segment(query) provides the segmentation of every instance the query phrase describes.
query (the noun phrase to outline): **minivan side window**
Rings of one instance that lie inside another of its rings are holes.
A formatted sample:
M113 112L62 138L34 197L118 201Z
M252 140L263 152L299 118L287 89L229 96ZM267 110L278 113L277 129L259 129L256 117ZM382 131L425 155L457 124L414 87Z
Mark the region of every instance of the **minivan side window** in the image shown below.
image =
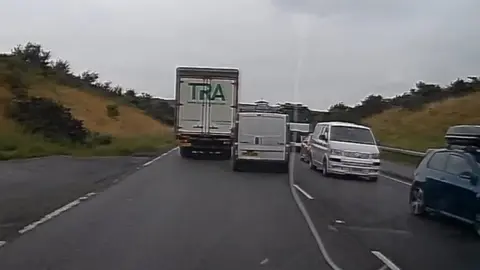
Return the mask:
M319 126L317 131L314 135L314 136L317 140L322 133L324 129L325 125L321 125Z
M472 172L472 168L471 167L466 159L458 155L452 155L454 154L450 155L447 161L446 171L451 174L458 175L462 173L468 172Z
M427 167L430 169L438 170L442 171L445 169L445 165L448 157L448 154L444 152L437 152L439 153L434 153L427 164Z
M324 130L323 133L325 136L326 137L328 138L329 129L328 125Z

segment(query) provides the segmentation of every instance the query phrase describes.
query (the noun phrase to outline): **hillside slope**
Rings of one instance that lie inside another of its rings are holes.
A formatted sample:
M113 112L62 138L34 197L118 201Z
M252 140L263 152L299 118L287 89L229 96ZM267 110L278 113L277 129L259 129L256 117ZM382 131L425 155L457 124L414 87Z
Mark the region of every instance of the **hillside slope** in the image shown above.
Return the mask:
M93 132L110 135L114 138L112 144L97 146L91 149L64 144L59 144L47 141L41 136L27 133L16 123L5 116L5 109L12 96L7 89L0 84L0 159L20 158L58 154L101 155L108 155L129 154L135 152L149 152L173 143L172 131L170 127L148 116L140 110L126 105L118 104L119 116L114 119L107 116L106 105L115 104L114 100L69 87L58 85L52 82L42 82L31 87L28 95L49 98L70 109L73 116L82 121L87 129Z
M479 92L458 98L452 98L439 102L427 104L420 111L410 111L406 109L391 109L366 119L365 122L372 127L376 136L381 142L382 145L386 145L403 148L423 151L429 148L437 147L445 145L443 136L449 126L460 124L480 124L480 112L479 108L480 100L480 93Z
M111 87L109 82L103 83L98 81L98 74L88 71L76 76L70 71L68 62L59 60L55 61L50 60L49 52L43 51L39 45L29 43L24 47L16 47L10 55L0 55L0 159L21 158L60 154L91 155L112 155L131 154L137 152L154 152L159 149L167 147L174 143L172 128L162 121L171 121L170 116L172 109L167 102L153 97L145 93L139 95L132 89L123 90L120 86Z

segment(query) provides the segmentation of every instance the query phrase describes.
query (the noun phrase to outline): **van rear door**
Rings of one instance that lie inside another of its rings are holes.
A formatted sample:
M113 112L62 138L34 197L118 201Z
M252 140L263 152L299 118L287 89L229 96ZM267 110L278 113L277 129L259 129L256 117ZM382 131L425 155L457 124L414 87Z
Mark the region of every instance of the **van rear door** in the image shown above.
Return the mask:
M239 114L238 147L239 158L246 159L277 160L286 160L287 134L287 120L286 115L271 115L258 113L260 114Z

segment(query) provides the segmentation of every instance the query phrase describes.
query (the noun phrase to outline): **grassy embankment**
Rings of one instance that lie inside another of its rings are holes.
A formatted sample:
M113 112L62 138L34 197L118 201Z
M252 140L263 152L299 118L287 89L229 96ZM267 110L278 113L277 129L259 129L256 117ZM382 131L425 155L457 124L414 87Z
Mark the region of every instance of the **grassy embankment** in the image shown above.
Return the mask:
M467 96L445 100L440 102L425 105L423 109L414 112L403 109L392 109L366 119L365 122L372 127L377 138L384 145L418 151L424 151L429 148L436 148L445 146L444 136L448 127L459 124L480 124L480 93L474 93ZM393 154L384 152L383 155L387 158L410 163L416 163L419 159L403 155Z
M29 89L29 95L53 99L64 106L70 108L74 117L84 121L85 127L92 131L113 136L112 143L91 148L65 143L56 143L47 141L41 136L27 133L16 123L5 116L5 108L12 98L12 94L7 90L7 86L0 85L0 159L23 158L60 154L89 156L90 155L126 155L138 152L153 152L161 148L167 147L174 143L172 131L170 127L153 119L140 110L120 103L112 99L86 91L59 85L50 81L39 79ZM114 119L107 115L105 107L109 104L118 104L119 116Z

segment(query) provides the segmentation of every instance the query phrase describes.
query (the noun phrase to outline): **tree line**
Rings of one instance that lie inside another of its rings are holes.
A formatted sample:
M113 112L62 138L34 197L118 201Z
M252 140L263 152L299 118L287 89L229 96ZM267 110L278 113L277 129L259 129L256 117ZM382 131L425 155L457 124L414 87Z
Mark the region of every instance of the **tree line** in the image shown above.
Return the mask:
M118 85L113 85L111 81L101 81L97 72L88 70L78 74L73 74L68 61L60 59L51 59L51 52L43 49L41 45L30 42L23 46L18 44L9 54L0 55L0 58L9 58L9 67L13 73L9 82L12 86L12 90L22 96L22 90L28 83L28 79L21 77L28 70L35 70L41 75L64 85L87 90L116 99L120 102L142 109L147 115L172 126L174 119L174 101L155 98L147 93L139 93L135 90L130 88L125 89ZM313 124L320 121L346 121L360 124L364 119L392 108L400 108L412 111L420 110L426 104L451 98L464 96L480 90L480 77L468 77L464 79L457 79L448 85L443 87L437 84L420 81L416 83L415 87L404 93L391 98L386 98L381 95L369 95L357 105L351 106L346 105L342 102L332 105L327 112L313 111L306 106L287 103L281 105L280 111L290 115L291 120L295 119L300 122ZM107 108L109 115L115 116L115 108Z
M392 108L399 108L411 111L416 111L420 110L427 104L440 101L451 98L461 97L480 91L480 77L469 77L466 79L457 79L448 85L443 87L437 84L422 82L424 81L417 82L415 87L404 93L391 98L385 98L382 96L373 94L368 96L358 104L354 106L348 106L341 102L331 106L326 113L320 114L315 121L346 121L356 123L360 123L364 119Z
M136 107L144 111L148 115L168 125L173 125L173 120L174 110L171 101L153 97L147 93L138 93L135 89L129 88L125 89L119 85L115 85L110 81L100 81L99 73L89 70L84 71L79 74L74 74L71 69L69 61L61 59L52 59L51 52L46 50L39 44L29 42L23 46L19 45L12 49L11 53L0 55L1 59L8 59L8 67L13 74L13 84L18 84L18 90L26 87L29 79L26 74L34 72L48 79L53 80L62 85L92 91L99 94L116 99L119 102Z

